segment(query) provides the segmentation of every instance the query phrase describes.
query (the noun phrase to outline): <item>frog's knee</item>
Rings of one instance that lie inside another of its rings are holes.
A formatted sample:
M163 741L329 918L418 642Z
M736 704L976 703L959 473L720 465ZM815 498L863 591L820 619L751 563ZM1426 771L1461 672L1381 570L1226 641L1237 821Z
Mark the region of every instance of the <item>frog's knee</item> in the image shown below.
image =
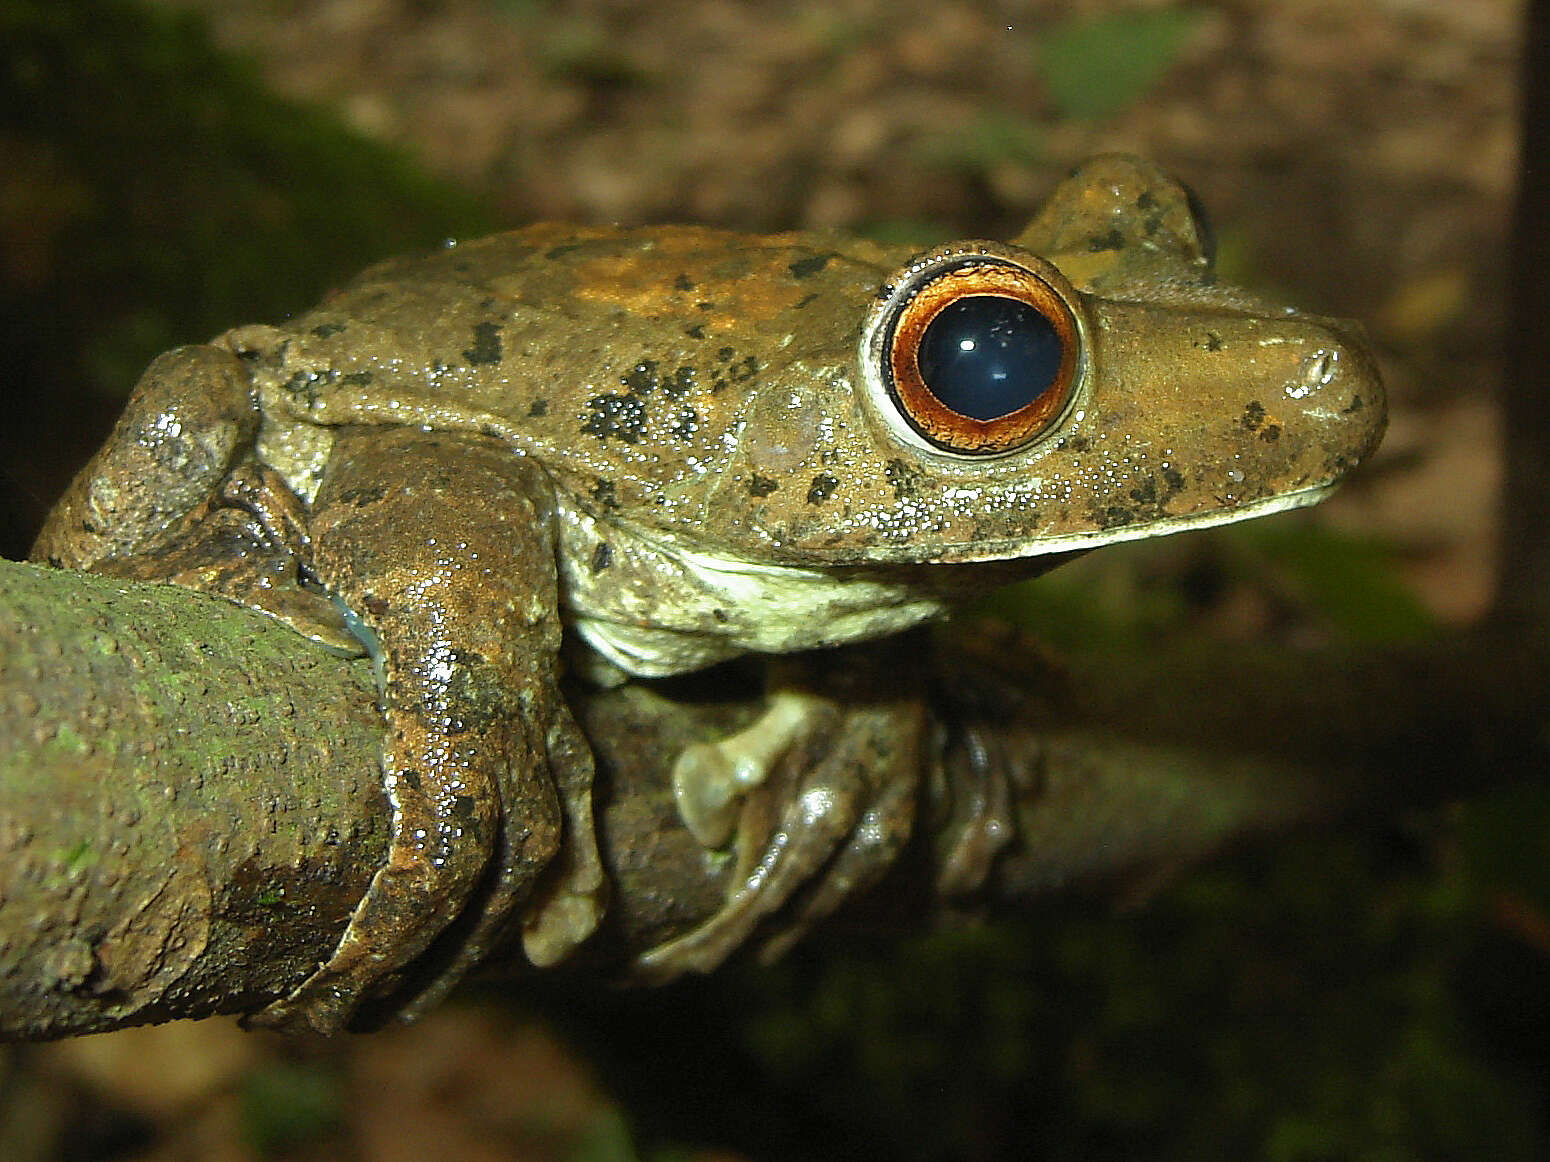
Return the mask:
M207 345L178 347L157 357L140 377L108 446L139 446L152 460L153 467L160 475L211 482L226 474L239 451L247 449L257 432L259 415L247 369L239 358L224 348Z
M207 345L177 348L158 357L143 374L107 442L92 458L52 511L34 547L32 557L70 568L87 568L99 561L136 552L212 495L239 455L252 443L259 419L244 364L231 352Z

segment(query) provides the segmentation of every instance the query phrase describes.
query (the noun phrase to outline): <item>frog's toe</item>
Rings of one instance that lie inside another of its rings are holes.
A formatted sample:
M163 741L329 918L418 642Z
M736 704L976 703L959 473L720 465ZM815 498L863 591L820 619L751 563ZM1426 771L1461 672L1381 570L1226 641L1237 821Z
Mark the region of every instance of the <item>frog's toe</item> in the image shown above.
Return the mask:
M764 943L768 955L779 955L810 928L888 868L911 833L919 770L915 725L887 709L870 708L845 712L831 731L811 729L801 745L789 747L768 783L747 798L743 811L741 872L723 907L701 926L643 953L633 965L632 976L645 983L661 983L688 972L709 973L768 928L775 932ZM763 799L773 796L781 802L768 826L757 825L767 815Z
M878 799L868 807L813 889L804 895L789 920L760 946L759 958L768 964L778 959L808 934L812 927L878 879L889 868L912 835L917 787L910 781L900 781L884 787Z
M850 803L822 788L811 788L789 804L763 850L719 911L702 925L639 956L631 974L642 983L664 983L688 972L709 973L719 967L731 954L748 943L758 927L783 907L808 882L813 867L827 862L856 822Z
M675 799L681 819L704 847L717 848L729 842L735 829L743 796L767 780L771 770L803 733L809 731L823 701L801 691L783 690L772 694L768 708L752 725L716 742L694 744L686 747L676 762L671 776Z
M329 959L290 993L244 1019L246 1024L291 1034L312 1033L328 1035L381 1024L380 1019L360 1020L358 1016L373 1000L389 995L399 983L399 971L424 952L434 938L452 920L451 910L428 904L441 894L426 883L426 876L395 867L391 864L380 869ZM392 1011L392 1005L383 1004L383 1013Z

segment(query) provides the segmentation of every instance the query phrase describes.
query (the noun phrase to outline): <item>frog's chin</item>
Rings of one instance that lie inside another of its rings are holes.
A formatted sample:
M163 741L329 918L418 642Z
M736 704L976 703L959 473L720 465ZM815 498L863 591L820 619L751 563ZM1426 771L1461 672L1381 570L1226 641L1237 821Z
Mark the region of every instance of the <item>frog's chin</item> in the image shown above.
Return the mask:
M1275 495L1225 508L1178 515L1166 515L1121 526L1026 539L966 545L960 550L940 554L933 558L934 562L950 564L1000 561L1088 551L1101 546L1220 526L1317 504L1335 490L1339 482L1329 482L1302 490Z

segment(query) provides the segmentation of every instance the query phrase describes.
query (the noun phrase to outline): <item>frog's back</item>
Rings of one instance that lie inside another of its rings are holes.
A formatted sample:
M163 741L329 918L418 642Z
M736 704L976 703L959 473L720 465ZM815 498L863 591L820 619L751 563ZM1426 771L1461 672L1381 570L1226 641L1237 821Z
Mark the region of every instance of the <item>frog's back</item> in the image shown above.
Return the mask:
M590 228L542 224L376 265L285 328L284 349L269 356L272 390L291 414L324 425L363 419L444 427L475 425L539 458L551 471L609 499L663 505L726 462L745 398L784 376L807 376L826 365L849 365L864 304L897 256L864 242L804 234L752 236L698 227Z

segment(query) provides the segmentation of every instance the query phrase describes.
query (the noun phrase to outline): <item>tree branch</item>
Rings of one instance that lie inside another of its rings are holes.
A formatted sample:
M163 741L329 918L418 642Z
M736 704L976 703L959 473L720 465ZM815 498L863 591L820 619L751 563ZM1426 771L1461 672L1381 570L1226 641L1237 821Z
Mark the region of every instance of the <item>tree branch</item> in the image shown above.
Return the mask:
M288 991L330 951L385 849L390 816L376 776L380 726L369 665L336 658L262 615L198 593L0 562L0 1038L43 1039L167 1019L252 1010ZM925 781L922 833L880 895L908 895L910 915L928 915L976 878L953 875L964 846L945 843L963 799L1000 779L1011 791L1015 838L995 859L985 893L1010 902L1076 882L1132 885L1252 833L1366 806L1390 807L1490 785L1545 763L1547 739L1520 692L1544 687L1544 658L1502 654L1485 643L1358 661L1321 656L1218 654L1132 660L1102 673L1063 673L1005 627L959 624L940 636L934 666L939 778ZM599 758L599 831L614 894L605 926L580 961L550 971L622 971L634 956L710 917L724 899L731 862L704 851L679 822L665 775L684 744L718 738L751 715L758 701L690 682L575 693L575 707Z

